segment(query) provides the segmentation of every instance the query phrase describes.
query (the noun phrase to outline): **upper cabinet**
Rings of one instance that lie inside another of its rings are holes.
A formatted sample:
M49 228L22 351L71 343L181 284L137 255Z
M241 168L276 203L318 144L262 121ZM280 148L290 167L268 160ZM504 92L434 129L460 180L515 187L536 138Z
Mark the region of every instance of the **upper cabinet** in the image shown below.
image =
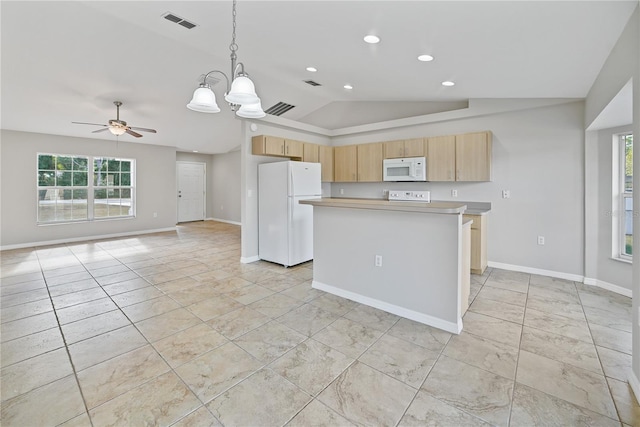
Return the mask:
M259 135L252 138L252 154L256 155L260 155L285 156L285 138L263 135Z
M425 143L427 163L427 181L455 181L456 153L456 136L440 136L436 137L427 138Z
M426 143L427 159L427 181L491 181L491 159L492 137L491 132L479 132L459 135L443 136L428 138Z
M306 162L319 163L319 147L317 144L307 143L303 143L303 152L302 161Z
M357 145L357 163L358 181L363 182L379 182L383 180L383 175L382 171L383 167L383 143L370 143L366 144Z
M334 182L334 148L330 146L320 145L318 147L319 162L321 163L322 182Z
M412 139L383 142L383 158L393 158L416 157L421 157L425 156L424 145L423 138L418 138Z
M304 143L300 141L285 139L285 138L263 135L259 135L252 138L252 154L258 155L281 156L295 158L302 158L304 150Z
M492 132L479 132L459 135L455 135L456 153L456 181L491 181Z
M262 135L252 137L252 154L257 155L264 155L284 157L309 162L322 163L322 182L383 182L382 167L384 158L427 157L427 181L490 181L492 177L491 165L492 149L492 132L486 131L465 134L401 140L335 147L320 145L277 137Z
M348 146L344 146L334 147L334 182L354 182L358 180L357 174L358 172L358 150L356 145L352 145Z

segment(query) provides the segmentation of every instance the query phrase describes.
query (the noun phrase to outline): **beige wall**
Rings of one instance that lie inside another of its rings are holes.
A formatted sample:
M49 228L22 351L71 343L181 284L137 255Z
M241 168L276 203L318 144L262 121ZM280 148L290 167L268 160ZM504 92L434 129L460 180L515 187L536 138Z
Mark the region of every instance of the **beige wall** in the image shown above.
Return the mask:
M81 240L93 237L146 232L176 227L176 217L175 182L175 166L176 156L174 148L144 144L80 138L2 130L0 146L1 175L0 246L4 248L62 241ZM37 225L37 170L37 156L38 152L60 154L122 157L136 159L136 217L131 219L106 220L66 224Z

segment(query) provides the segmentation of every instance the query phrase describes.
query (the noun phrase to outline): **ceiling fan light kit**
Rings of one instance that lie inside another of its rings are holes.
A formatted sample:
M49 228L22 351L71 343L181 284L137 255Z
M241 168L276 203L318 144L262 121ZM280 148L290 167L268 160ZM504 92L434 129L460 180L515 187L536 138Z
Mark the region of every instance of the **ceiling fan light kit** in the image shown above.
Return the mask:
M108 125L104 124L89 123L81 122L71 122L74 124L82 124L96 126L102 126L102 129L95 130L91 133L97 133L102 132L108 130L112 134L116 136L120 136L126 133L137 138L144 136L134 131L134 129L140 131L153 133L157 133L155 129L135 127L128 126L126 121L120 120L119 115L119 109L123 102L118 101L114 101L114 105L116 106L117 110L117 115L116 119L109 120Z
M186 107L197 112L215 113L220 112L214 93L206 82L207 77L214 73L218 73L222 75L227 82L226 91L224 98L230 105L232 111L236 111L236 116L248 118L260 118L266 115L262 109L260 100L256 93L255 86L244 69L244 65L241 61L237 63L237 54L238 46L236 43L236 0L233 0L232 15L233 30L232 35L232 41L229 47L231 51L231 85L229 79L224 72L217 70L209 71L204 77L202 82L194 92L192 99Z

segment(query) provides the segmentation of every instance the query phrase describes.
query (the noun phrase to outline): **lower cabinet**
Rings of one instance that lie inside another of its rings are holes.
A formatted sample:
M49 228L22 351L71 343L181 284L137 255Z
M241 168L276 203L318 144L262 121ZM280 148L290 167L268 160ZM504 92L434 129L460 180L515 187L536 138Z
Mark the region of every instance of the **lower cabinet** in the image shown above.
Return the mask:
M471 272L475 274L483 274L487 266L487 239L486 235L487 231L486 215L476 215L464 214L464 220L470 219L474 221L471 225Z

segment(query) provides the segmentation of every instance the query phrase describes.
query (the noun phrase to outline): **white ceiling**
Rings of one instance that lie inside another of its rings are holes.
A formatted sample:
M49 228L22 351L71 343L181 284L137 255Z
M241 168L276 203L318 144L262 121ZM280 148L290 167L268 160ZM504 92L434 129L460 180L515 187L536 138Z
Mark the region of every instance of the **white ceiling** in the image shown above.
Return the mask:
M265 109L281 100L297 107L281 116L331 129L454 108L473 98L584 98L638 1L285 1L239 1L237 16L238 55L255 83ZM134 142L176 146L179 150L221 154L238 146L241 122L224 106L222 82L214 87L223 112L213 115L192 112L185 107L202 74L215 68L230 73L231 1L1 1L2 128L70 136L114 139L108 132L93 135L91 126L73 125L72 121L103 123L115 117L114 99L122 101L121 118L133 126L155 128L159 132L135 139L127 135L119 137ZM160 17L169 11L199 25L190 31ZM379 45L366 45L361 37L372 32L383 39ZM424 52L435 56L434 62L420 63L415 58ZM455 88L441 87L442 80L455 80ZM315 88L302 82L310 78L323 85ZM306 72L307 65L319 68L317 73ZM355 86L351 92L342 88L345 82Z

